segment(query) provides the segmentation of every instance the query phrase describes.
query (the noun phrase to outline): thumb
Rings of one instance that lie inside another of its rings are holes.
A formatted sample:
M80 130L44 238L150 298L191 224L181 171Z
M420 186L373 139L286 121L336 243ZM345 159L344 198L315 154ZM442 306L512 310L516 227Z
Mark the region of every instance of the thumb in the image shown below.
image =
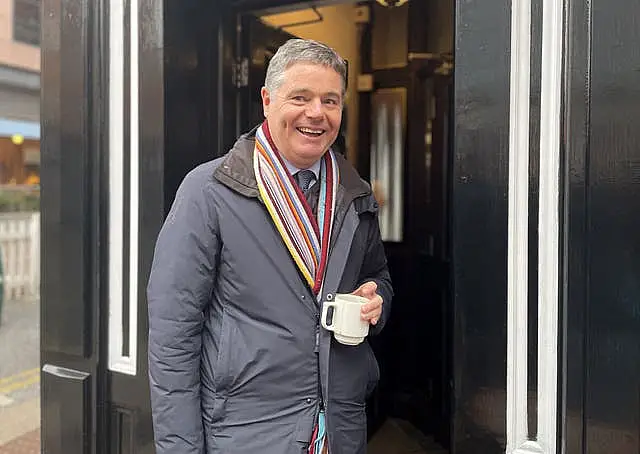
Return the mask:
M376 283L371 281L364 284L359 287L354 293L354 294L358 296L362 296L368 298L375 296L377 289L377 285Z

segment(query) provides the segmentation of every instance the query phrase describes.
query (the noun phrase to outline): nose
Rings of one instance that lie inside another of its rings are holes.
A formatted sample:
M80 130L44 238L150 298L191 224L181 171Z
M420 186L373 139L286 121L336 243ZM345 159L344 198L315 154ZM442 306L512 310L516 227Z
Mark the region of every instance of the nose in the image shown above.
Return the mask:
M315 98L309 102L306 109L305 113L308 118L318 118L322 116L322 104L321 99Z

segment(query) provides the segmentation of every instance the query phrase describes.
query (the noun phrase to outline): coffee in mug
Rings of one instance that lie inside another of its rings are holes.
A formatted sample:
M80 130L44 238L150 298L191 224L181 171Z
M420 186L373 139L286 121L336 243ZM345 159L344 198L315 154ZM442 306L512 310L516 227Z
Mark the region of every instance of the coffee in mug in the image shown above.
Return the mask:
M354 346L363 342L369 331L369 322L361 319L361 306L369 301L366 298L349 294L336 294L334 300L325 302L323 306L321 321L322 326L329 331L333 331L335 339L342 344ZM331 323L327 323L328 312L330 308L334 308Z

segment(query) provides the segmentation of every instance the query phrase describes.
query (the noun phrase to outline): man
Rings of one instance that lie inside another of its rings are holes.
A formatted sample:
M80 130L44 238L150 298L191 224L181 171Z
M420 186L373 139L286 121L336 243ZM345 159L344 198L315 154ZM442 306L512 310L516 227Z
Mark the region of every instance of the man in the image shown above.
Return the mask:
M324 44L305 40L290 40L279 49L270 62L262 94L265 122L240 138L225 157L197 167L184 178L158 239L149 284L149 361L156 453L267 454L303 453L356 454L366 452L365 400L380 378L376 360L367 341L353 347L340 344L319 323L322 302L332 300L336 293L354 293L367 299L360 317L370 323L370 336L379 333L389 315L392 290L377 221L377 205L368 186L342 156L329 150L338 133L346 88L346 62Z

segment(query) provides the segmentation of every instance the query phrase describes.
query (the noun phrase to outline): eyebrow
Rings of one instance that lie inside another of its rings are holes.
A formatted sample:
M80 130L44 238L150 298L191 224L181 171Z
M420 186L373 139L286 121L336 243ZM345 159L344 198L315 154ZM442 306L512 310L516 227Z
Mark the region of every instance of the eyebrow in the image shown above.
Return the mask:
M313 93L313 90L309 88L302 88L300 89L296 89L289 92L289 96L292 96L300 94L306 94ZM331 91L326 93L322 94L322 96L326 96L335 97L339 99L342 98L340 94L336 92Z

